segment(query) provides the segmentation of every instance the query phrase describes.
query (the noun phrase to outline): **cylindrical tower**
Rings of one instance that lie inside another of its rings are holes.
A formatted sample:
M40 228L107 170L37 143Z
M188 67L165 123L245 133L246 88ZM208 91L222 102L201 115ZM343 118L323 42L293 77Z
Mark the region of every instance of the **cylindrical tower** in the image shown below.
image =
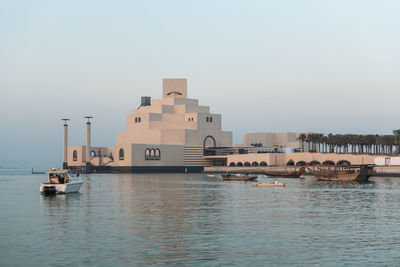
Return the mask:
M62 119L64 122L64 126L63 143L63 169L67 169L68 167L68 150L67 152L68 145L68 126L67 121L70 119Z
M91 172L90 154L91 146L91 124L90 119L94 118L89 116L88 116L84 117L88 120L86 124L86 172Z

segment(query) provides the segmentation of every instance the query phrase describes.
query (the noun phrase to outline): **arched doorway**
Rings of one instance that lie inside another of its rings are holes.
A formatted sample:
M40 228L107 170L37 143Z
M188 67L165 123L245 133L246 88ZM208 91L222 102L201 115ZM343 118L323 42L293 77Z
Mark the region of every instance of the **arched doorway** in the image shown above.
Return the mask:
M305 166L308 164L304 161L298 161L296 164L296 166Z
M234 167L237 165L233 162L232 161L229 165L229 166Z
M334 162L330 160L327 160L323 162L322 165L328 166L326 165L332 166L336 164Z
M258 166L259 165L258 162L254 162L253 161L252 166Z
M267 166L268 165L267 162L263 161L260 163L260 166Z
M287 166L294 166L295 165L293 160L289 160L287 163Z
M214 137L210 135L209 135L205 137L203 143L203 155L215 155L215 150L213 149L209 149L211 146L211 148L215 148L216 146L216 141Z
M347 166L352 165L350 164L352 163L347 160L341 160L337 162L337 165L343 166Z
M310 162L309 163L310 166L315 166L320 165L322 164L318 161L314 160Z
M241 167L243 166L243 163L241 162L239 162L235 165Z

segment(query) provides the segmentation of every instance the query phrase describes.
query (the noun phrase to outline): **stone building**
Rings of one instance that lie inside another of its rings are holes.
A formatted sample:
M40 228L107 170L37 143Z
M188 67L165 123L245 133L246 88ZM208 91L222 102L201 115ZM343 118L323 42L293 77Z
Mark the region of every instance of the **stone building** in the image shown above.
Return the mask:
M254 147L254 153L261 152L273 152L274 150L278 150L281 152L293 152L300 149L300 144L297 139L301 133L286 132L276 133L272 133L265 132L261 133L248 133L243 136L243 146L249 146Z
M232 132L222 130L222 115L209 112L211 107L199 105L199 100L187 98L187 79L163 79L163 94L161 99L157 99L152 101L150 97L142 97L140 107L133 110L131 114L127 115L126 131L117 133L117 140L115 145L111 147L90 147L90 122L87 123L87 146L67 146L67 140L64 141L64 167L75 168L88 167L95 171L122 171L155 172L159 171L182 172L202 171L203 167L212 163L203 157L209 151L213 152L218 148L227 148L232 147ZM66 136L66 128L64 124L64 135Z

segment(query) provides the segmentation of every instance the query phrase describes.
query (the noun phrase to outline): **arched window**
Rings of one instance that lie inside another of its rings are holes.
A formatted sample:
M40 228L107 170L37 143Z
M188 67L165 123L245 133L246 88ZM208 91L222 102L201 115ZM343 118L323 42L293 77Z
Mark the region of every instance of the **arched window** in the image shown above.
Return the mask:
M73 161L77 161L77 156L78 158L77 152L75 149L73 152Z
M263 146L260 142L258 145L259 147L263 147Z
M136 116L135 118L135 123L139 122L138 121L138 118Z
M240 167L244 165L243 164L242 162L238 162L236 165Z
M96 156L96 152L92 150L90 153L91 158L92 157L95 157Z
M237 165L233 162L232 162L228 165L232 167L236 166Z
M212 121L212 117L210 117L209 120L210 124Z
M331 165L332 166L336 164L334 162L330 160L327 160L323 162L322 165Z
M294 166L295 165L293 160L292 159L287 162L287 166Z
M152 148L150 150L150 159L155 159L155 150L156 149Z
M253 161L252 166L258 166L259 165L258 162L254 162Z
M245 161L244 166L250 166L252 165L248 162L246 162Z
M141 117L138 117L138 121L140 124L141 120Z
M304 161L300 161L296 163L296 166L305 166L308 164Z
M119 151L119 160L124 160L124 150L121 148Z
M207 115L206 120L206 122L209 122L209 117Z
M337 162L337 165L346 166L351 165L351 163L347 160L341 160Z
M322 164L318 161L314 160L308 163L310 164L308 165L313 166L320 165Z
M148 148L146 148L145 153L145 160L149 160L150 158L150 149Z
M156 148L158 149L155 149L155 158L156 160L160 160L161 158L160 149Z
M260 163L260 166L267 166L267 162L263 161Z

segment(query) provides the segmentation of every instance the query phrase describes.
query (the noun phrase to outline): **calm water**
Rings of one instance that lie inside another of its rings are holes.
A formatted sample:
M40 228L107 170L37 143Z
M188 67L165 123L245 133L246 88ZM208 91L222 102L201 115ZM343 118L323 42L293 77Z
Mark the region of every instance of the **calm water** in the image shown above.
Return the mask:
M362 185L313 181L311 177L304 180L294 179L276 179L286 183L286 188L256 188L245 182L224 182L220 178L197 174L140 175L136 174L104 174L82 175L86 183L79 194L44 197L39 194L39 183L46 177L22 172L1 170L0 175L0 266L145 266L153 265L192 266L311 266L377 266L398 265L400 261L400 178L374 178L371 183ZM260 181L271 181L276 180L261 177Z

